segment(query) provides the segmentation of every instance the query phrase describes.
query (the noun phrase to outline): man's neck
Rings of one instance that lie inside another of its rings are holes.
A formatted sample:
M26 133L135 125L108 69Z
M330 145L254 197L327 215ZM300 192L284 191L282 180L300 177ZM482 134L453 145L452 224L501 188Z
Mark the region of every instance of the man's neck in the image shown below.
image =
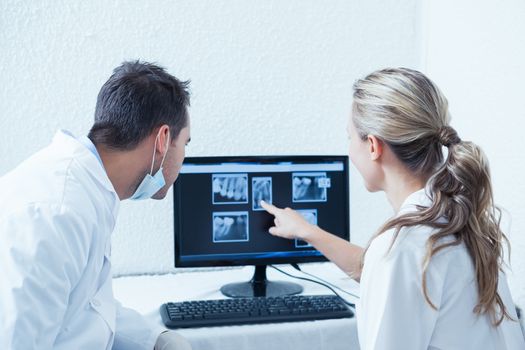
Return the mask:
M138 186L137 179L142 179L148 171L147 167L143 164L138 163L136 159L146 159L151 158L151 151L147 156L145 147L138 147L129 151L120 151L112 150L100 145L95 145L102 161L108 177L110 180L120 200L124 200L132 196L134 189Z

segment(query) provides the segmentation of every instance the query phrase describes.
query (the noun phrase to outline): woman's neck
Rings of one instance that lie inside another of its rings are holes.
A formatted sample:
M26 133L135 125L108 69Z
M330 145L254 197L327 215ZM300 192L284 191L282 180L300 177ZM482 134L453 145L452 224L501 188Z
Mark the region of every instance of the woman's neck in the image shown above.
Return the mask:
M389 176L386 176L385 186L384 190L388 200L396 213L398 213L403 203L409 195L425 187L426 180L415 176L405 171L392 172Z

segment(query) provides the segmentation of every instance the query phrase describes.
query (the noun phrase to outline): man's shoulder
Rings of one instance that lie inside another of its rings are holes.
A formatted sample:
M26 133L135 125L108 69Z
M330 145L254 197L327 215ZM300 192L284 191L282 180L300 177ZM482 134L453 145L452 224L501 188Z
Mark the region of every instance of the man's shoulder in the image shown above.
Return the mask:
M72 158L64 157L58 157L50 152L49 146L32 155L2 177L0 179L1 206L22 205L27 202L38 202L55 203L59 202L63 194L64 186L68 172L72 162Z
M102 215L104 206L98 205L96 195L83 185L81 179L83 175L78 175L81 171L72 158L48 162L46 167L35 166L29 161L0 180L0 232L12 237L12 230L20 229L25 238L31 235L40 242L58 239L56 243L64 249L74 249L79 254L84 254L89 248L95 236L93 233L101 231L97 226L104 222L103 217L111 217L111 212L106 209L106 215ZM34 172L35 176L29 176L30 171Z
M5 175L0 178L0 208L21 207L31 203L38 203L45 204L51 207L61 207L65 205L71 207L86 207L97 201L96 194L97 183L85 165L78 159L79 154L73 150L63 150L57 151L56 145L51 144L31 156Z
M33 203L56 209L52 214L60 217L63 222L75 221L86 228L96 226L109 228L114 226L118 209L119 201L117 196L111 189L111 184L99 162L86 147L72 137L58 133L53 142L30 157L0 179L0 212L9 212L12 207L24 208Z

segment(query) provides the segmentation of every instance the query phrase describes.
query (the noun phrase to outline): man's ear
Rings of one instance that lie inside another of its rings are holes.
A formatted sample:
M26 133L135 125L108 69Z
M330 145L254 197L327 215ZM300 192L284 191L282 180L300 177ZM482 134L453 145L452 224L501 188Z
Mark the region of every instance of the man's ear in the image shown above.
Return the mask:
M370 155L370 159L374 161L379 159L382 156L383 152L384 142L375 136L373 135L368 135L367 138L368 146Z
M159 129L157 133L158 139L156 144L156 148L159 154L163 154L167 151L166 149L166 145L172 140L168 141L170 137L170 129L168 125L164 123Z

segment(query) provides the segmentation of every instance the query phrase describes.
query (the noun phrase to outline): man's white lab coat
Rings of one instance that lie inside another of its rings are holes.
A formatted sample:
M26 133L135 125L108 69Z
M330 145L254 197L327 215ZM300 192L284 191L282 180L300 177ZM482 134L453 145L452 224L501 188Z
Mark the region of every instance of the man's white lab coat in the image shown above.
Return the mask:
M0 179L0 349L153 349L158 334L163 330L150 325L138 312L122 307L113 297L110 255L110 237L114 227L119 207L119 199L102 165L94 154L74 137L66 132L58 132L50 145L37 153Z

